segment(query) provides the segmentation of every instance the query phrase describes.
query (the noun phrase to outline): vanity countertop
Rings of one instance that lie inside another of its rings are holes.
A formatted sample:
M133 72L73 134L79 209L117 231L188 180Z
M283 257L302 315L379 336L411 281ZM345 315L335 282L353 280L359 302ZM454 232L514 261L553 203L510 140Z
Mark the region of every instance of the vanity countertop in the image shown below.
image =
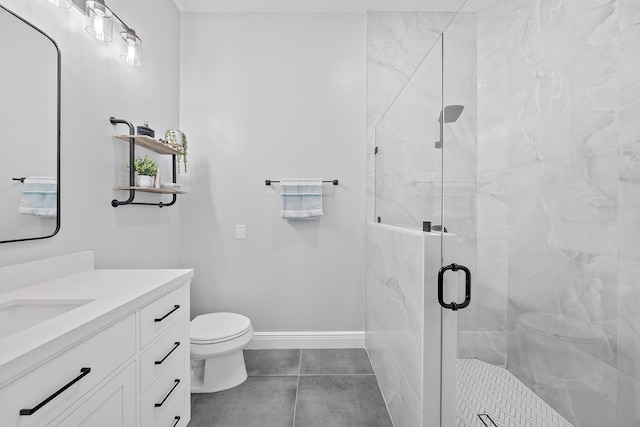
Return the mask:
M36 364L42 361L43 355L57 355L82 338L103 328L130 312L146 301L150 301L191 279L194 273L191 269L130 269L117 270L89 270L22 288L0 293L0 306L14 300L93 300L85 304L9 336L0 339L0 388L14 380Z

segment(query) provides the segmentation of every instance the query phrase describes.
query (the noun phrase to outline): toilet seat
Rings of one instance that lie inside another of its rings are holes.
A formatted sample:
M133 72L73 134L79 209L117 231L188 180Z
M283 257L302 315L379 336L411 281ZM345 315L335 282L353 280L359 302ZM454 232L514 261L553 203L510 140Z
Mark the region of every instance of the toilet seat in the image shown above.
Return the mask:
M219 312L217 313L211 313L198 316L190 322L190 338L191 344L198 345L205 345L219 343L232 340L242 336L251 330L251 324L250 319L237 313Z

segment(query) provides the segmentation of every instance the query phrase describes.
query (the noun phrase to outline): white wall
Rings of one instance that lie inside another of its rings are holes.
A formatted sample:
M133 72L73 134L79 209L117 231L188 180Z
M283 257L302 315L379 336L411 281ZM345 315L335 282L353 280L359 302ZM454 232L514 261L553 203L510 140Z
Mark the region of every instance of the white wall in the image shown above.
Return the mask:
M181 128L189 135L190 194L182 204L182 266L196 268L192 291L192 316L212 310L233 310L250 317L256 331L355 331L364 329L365 160L366 23L365 14L186 14L182 14L181 85ZM318 221L288 222L279 218L279 185L265 186L264 179L311 177L340 180L340 186L325 185L324 216ZM247 240L234 240L235 224L247 225Z
M130 26L136 29L143 41L142 68L131 68L118 59L118 43L103 44L94 40L85 32L83 15L75 9L59 9L44 1L4 0L3 4L46 32L58 43L62 57L61 220L61 229L58 235L47 240L4 244L0 245L0 266L88 249L96 249L96 267L179 267L179 233L180 207L160 208L140 206L111 207L110 202L114 197L126 198L127 194L111 190L128 172L122 167L126 161L127 144L111 138L116 131L108 121L111 114L129 120L137 125L148 119L152 127L161 130L177 126L179 105L179 47L180 15L172 0L110 0L109 4ZM114 26L114 39L119 42L119 31ZM118 126L117 133L127 133L126 127Z

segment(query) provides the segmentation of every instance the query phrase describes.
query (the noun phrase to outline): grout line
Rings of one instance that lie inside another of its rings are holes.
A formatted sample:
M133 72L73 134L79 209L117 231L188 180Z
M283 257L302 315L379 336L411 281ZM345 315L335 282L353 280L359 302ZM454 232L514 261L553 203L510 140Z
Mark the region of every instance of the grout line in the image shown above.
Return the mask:
M294 374L260 374L250 375L250 377L296 377L299 375L296 373Z
M296 389L296 394L294 402L293 423L293 427L295 427L296 411L297 407L298 393L300 379L301 365L302 353L303 349L300 349L299 365L298 370L297 380Z
M342 373L327 374L317 373L311 373L307 374L300 374L299 376L350 376L374 376L376 375L372 373L370 374L362 374Z
M294 374L266 374L250 375L250 377L292 377L297 376L295 377L302 376L375 376L375 373L309 373L305 374L298 373Z

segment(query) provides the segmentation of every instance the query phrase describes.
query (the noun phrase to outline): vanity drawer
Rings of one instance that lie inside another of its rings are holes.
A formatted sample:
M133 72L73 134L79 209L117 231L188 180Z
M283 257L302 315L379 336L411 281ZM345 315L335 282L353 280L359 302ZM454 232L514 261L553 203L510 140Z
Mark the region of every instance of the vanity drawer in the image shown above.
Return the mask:
M169 329L176 320L185 318L184 307L184 286L181 287L167 294L144 307L140 312L141 325L140 323L141 349L154 339L165 331Z
M87 393L128 359L135 355L135 314L124 319L91 337L0 390L0 426L31 427L43 427ZM21 410L31 410L31 415L20 415Z
M184 321L181 321L176 324L165 334L149 347L141 356L141 365L140 369L141 375L141 389L140 394L144 394L153 383L173 362L178 360L185 365L185 351L188 351L189 341L185 338Z
M185 378L185 365L183 360L175 360L152 387L146 395L142 399L140 413L141 411L141 426L154 426L172 404L176 397L180 396L186 383Z
M186 412L187 405L185 400L191 397L184 386L179 394L167 409L166 413L162 416L161 420L157 423L156 427L186 427L190 418Z

